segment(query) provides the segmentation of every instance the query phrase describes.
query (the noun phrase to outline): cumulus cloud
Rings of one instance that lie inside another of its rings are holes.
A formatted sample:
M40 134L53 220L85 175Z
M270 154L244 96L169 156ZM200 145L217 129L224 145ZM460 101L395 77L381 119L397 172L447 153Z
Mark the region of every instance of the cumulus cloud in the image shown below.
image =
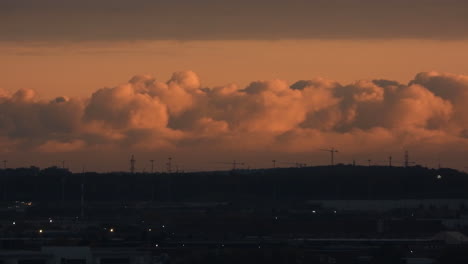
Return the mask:
M215 87L204 87L196 73L189 71L175 73L166 83L151 76L143 75L134 76L127 82L116 87L99 89L87 98L69 98L63 95L52 100L41 100L34 90L21 90L11 93L0 91L0 145L11 152L29 150L51 153L83 151L91 151L96 149L119 150L170 151L230 151L243 152L256 151L292 153L300 153L314 151L320 148L335 146L349 153L375 152L383 149L392 150L407 148L441 150L449 146L458 148L461 152L468 148L468 111L464 104L468 101L468 76L433 72L418 73L410 83L404 84L388 80L362 80L347 84L321 78L301 80L291 84L281 80L254 81L244 88L233 84Z

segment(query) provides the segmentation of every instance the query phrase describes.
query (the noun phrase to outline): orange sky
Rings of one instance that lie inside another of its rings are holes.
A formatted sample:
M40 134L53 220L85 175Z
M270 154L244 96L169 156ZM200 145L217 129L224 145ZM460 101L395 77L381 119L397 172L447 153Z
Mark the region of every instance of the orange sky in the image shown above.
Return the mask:
M318 149L334 147L340 150L336 162L366 164L369 158L376 164L384 164L390 154L396 163L402 161L404 150L410 151L411 160L435 168L440 161L443 166L465 169L468 146L468 17L466 13L468 2L455 0L385 1L363 0L248 0L228 1L206 0L191 1L185 0L89 0L75 1L53 0L3 0L0 4L0 159L7 159L11 167L35 165L43 167L60 164L64 159L75 172L83 168L96 171L127 170L130 154L136 154L138 172L146 169L149 159L155 159L158 170L162 170L169 155L184 170L229 169L214 162L242 161L254 168L271 166L271 160L319 165L328 163L328 155Z
M167 79L174 71L185 70L192 70L202 77L204 85L208 86L229 84L233 82L243 86L254 80L271 79L279 78L292 82L319 76L329 78L343 82L350 82L359 79L383 78L408 82L416 72L435 70L445 72L466 73L468 68L468 41L400 40L292 40L270 41L191 41L185 42L171 41L104 42L27 44L21 43L0 43L0 71L2 75L2 88L9 90L28 88L36 89L42 96L49 97L62 95L85 96L99 88L122 83L135 74L151 74L162 80Z

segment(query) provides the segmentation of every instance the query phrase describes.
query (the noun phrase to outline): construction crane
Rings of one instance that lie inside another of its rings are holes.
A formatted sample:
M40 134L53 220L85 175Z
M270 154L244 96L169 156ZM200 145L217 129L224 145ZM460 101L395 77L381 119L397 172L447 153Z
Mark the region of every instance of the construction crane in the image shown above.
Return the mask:
M331 156L331 166L334 166L334 154L339 152L337 151L339 150L337 150L333 148L329 149L320 149L320 151L325 151L330 152Z
M236 170L237 166L240 165L242 166L246 164L243 162L238 162L235 160L232 162L215 162L218 164L227 164L232 165L232 170Z

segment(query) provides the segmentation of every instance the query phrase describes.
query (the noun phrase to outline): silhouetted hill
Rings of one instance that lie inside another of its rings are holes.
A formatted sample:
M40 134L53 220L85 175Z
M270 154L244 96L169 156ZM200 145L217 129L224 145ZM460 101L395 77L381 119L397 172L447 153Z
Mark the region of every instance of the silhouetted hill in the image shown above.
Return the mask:
M125 173L72 173L67 170L54 167L41 170L37 167L0 170L1 198L5 200L35 200L39 201L52 200L81 200L81 185L84 184L84 195L86 200L103 201L215 201L263 201L329 199L395 199L412 198L416 199L429 198L468 198L468 174L451 169L429 169L417 166L413 167L356 166L338 165L333 167L327 166L296 168L287 168L188 173L139 173L135 174Z

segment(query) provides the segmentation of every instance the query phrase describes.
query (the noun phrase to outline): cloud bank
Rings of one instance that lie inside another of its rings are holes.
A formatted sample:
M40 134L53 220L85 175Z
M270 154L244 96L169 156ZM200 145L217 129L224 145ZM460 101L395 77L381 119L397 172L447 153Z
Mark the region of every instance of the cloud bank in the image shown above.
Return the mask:
M248 0L226 1L204 0L191 1L187 0L142 0L128 1L124 0L78 1L56 0L2 0L0 6L0 40L13 41L57 41L158 40L206 40L253 39L257 40L270 39L357 39L380 38L467 39L468 18L466 14L468 3L462 0L424 0L412 1L400 0L386 1L364 0L289 0Z
M468 76L447 73L429 72L418 73L407 85L388 80L361 80L348 84L341 84L332 80L317 78L289 83L279 80L254 81L246 87L239 87L235 84L215 87L204 87L198 76L193 71L175 72L168 81L162 82L151 76L143 75L134 76L128 82L115 87L99 89L87 98L72 98L61 96L49 101L41 99L34 90L24 89L11 93L0 89L0 148L5 152L29 151L47 153L59 153L103 151L181 151L197 153L244 152L305 153L333 146L346 153L358 154L383 151L401 151L408 148L417 152L454 150L464 154L468 149Z

